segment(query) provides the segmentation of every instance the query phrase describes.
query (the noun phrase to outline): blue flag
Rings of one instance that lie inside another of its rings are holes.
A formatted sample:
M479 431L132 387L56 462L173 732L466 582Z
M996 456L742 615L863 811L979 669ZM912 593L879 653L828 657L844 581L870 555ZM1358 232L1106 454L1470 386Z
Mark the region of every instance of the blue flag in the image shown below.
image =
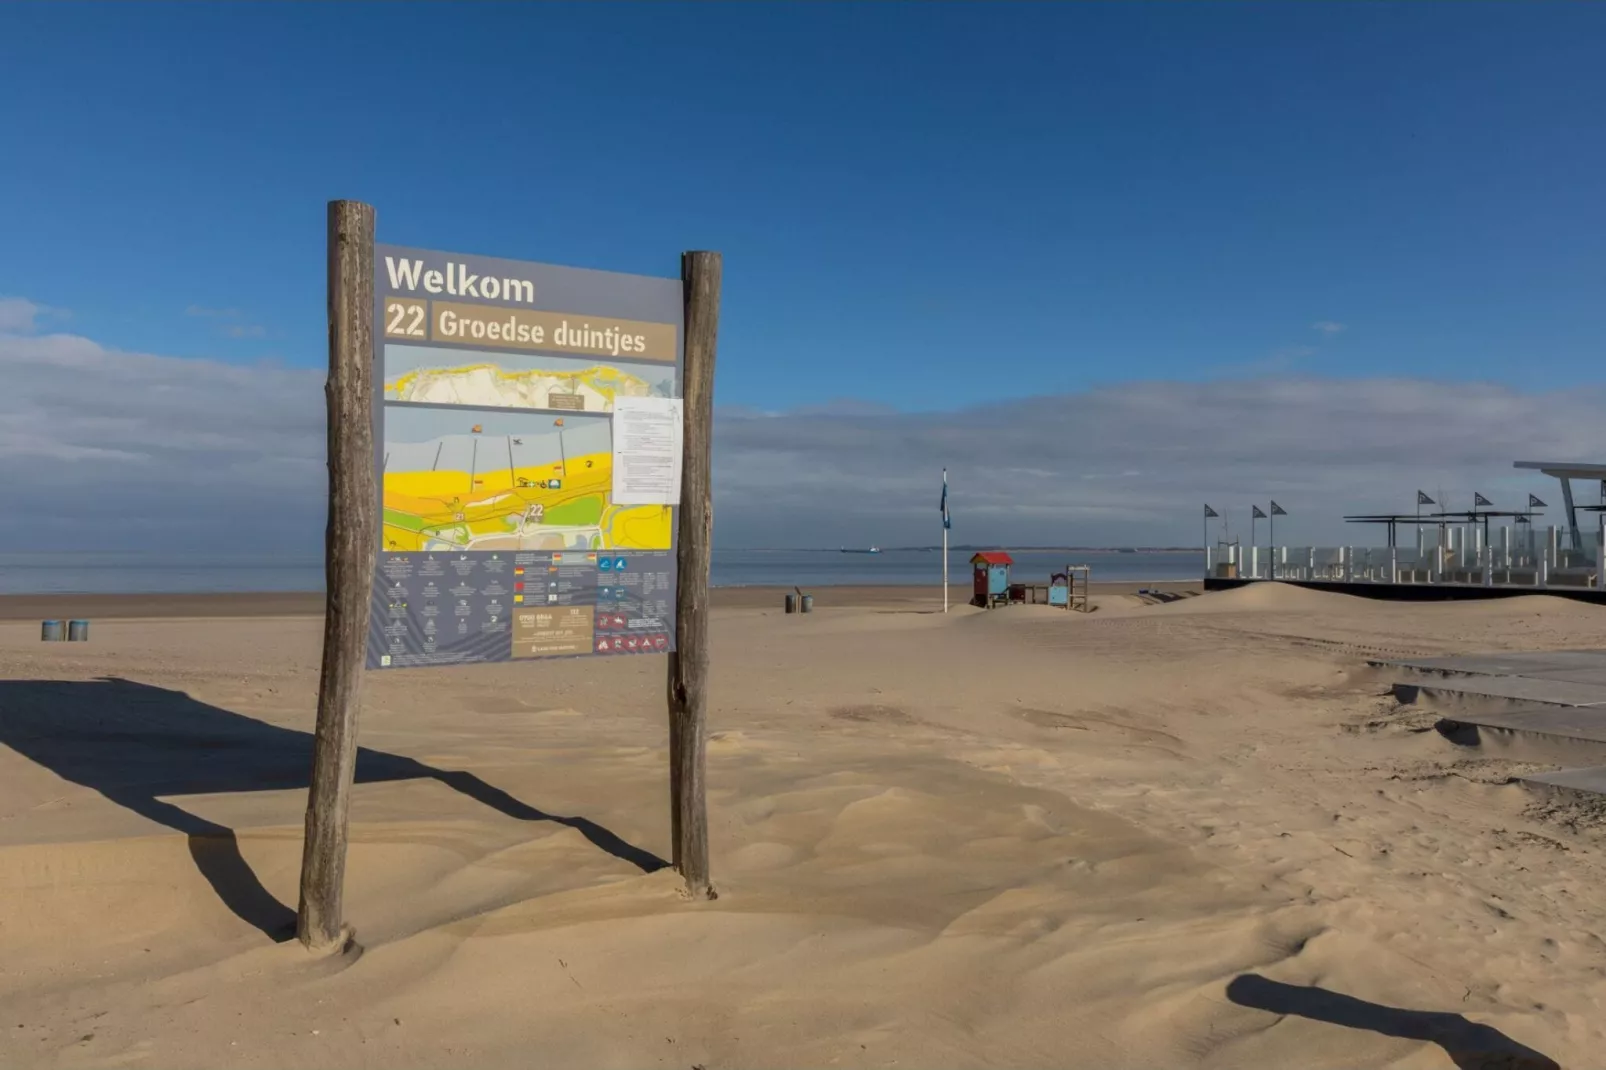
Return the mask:
M943 528L947 530L951 529L951 519L949 514L947 504L948 484L946 468L943 471L943 485L941 497L940 507L942 518Z

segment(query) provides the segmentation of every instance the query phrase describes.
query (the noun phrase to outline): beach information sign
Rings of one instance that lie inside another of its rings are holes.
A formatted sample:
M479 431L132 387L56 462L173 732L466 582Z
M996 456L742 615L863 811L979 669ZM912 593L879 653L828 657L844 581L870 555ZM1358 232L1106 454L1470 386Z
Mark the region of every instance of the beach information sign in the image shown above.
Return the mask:
M379 669L575 656L608 656L667 652L673 648L675 592L674 515L679 496L682 441L682 285L680 281L380 245L376 246L374 346L375 442L381 492L381 536L374 582L367 665Z

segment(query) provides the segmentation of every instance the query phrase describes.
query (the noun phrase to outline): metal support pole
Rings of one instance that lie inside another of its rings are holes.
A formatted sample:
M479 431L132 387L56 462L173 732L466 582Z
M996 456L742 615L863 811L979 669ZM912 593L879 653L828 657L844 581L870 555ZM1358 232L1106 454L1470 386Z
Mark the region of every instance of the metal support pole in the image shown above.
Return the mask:
M1269 514L1269 528L1268 543L1269 557L1268 566L1270 579L1277 579L1277 555L1275 537L1275 511Z
M1567 524L1571 534L1570 542L1574 550L1582 550L1581 536L1578 528L1574 498L1572 492L1571 479L1563 477L1560 481L1562 486L1563 498Z

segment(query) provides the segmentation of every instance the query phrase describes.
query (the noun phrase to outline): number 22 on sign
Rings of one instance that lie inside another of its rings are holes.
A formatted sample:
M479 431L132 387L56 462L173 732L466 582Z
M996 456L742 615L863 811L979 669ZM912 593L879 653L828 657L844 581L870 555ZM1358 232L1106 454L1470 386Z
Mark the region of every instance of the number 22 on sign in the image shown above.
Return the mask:
M385 306L385 336L390 337L410 337L421 338L425 336L426 301L421 300L399 299L387 299Z

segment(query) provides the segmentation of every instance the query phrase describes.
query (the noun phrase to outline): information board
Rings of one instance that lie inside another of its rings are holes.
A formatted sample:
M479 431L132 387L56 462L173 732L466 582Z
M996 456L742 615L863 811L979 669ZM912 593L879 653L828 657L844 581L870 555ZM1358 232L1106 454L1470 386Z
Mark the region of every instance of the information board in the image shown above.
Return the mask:
M664 653L674 648L675 536L682 440L683 305L681 281L380 245L375 248L374 426L382 515L367 654L367 667L377 669L559 657Z

